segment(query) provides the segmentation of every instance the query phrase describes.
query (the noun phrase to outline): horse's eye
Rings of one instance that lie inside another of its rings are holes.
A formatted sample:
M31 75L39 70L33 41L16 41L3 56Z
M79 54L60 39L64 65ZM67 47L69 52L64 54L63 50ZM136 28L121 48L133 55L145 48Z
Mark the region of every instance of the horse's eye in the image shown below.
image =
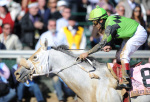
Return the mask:
M37 55L36 56L35 54L34 59L37 59Z
M38 58L36 57L38 56L34 56L34 59Z

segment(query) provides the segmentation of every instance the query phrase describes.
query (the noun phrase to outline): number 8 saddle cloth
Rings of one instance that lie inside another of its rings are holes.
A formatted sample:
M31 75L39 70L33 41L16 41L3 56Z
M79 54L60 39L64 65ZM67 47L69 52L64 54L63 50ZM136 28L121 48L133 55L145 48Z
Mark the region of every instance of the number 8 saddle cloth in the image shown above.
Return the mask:
M130 97L132 97L142 95L149 95L150 93L150 63L148 63L144 65L140 65L133 67L130 68L130 72L131 76L130 74L132 85L132 89L128 92L130 93ZM108 67L108 68L111 72L114 77L119 80L119 77L120 79L122 75L121 70L121 65L114 69L113 66L113 64L111 63L107 63Z

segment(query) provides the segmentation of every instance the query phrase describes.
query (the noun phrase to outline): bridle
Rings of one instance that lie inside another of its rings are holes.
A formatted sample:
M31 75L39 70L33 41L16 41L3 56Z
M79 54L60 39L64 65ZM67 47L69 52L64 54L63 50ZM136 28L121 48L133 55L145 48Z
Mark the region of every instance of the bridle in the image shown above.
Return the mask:
M30 79L31 81L34 76L38 76L47 75L45 74L49 75L50 73L54 73L58 75L59 73L66 69L70 68L75 65L79 66L82 70L88 73L91 78L94 78L99 79L99 77L93 73L89 73L91 72L87 70L82 66L79 64L83 62L83 61L77 58L74 62L75 63L73 63L70 65L69 66L58 69L57 69L50 71L49 68L50 67L49 60L49 54L45 53L47 54L43 54L47 56L46 61L45 59L44 63L43 63L39 66L38 64L38 68L36 65L37 64L35 64L30 60L28 60L31 65L30 69L31 71L32 72L28 74L31 74L31 79ZM86 57L87 62L95 69L96 69L93 64L92 61L87 58ZM46 73L43 73L43 70L46 69ZM68 49L71 50L73 49ZM43 58L45 58L44 56ZM34 73L35 71L35 75Z

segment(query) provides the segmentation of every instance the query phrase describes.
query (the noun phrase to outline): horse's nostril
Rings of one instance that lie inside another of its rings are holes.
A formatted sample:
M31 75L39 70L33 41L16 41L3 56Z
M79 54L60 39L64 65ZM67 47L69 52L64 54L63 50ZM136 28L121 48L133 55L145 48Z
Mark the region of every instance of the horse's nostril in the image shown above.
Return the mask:
M16 73L16 75L19 75L19 73Z

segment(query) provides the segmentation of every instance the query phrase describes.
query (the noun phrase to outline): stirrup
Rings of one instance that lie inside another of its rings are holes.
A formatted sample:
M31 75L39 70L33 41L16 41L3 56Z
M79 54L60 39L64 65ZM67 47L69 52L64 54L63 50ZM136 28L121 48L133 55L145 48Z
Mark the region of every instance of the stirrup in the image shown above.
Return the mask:
M121 88L130 89L132 88L131 83L131 79L129 78L124 79L129 82L127 83L123 83L123 81L120 85L118 82L117 88L120 89L120 88L123 89ZM123 79L122 78L122 80L123 80Z
M126 89L131 89L132 88L131 84L118 84L117 87L119 89L125 88Z

